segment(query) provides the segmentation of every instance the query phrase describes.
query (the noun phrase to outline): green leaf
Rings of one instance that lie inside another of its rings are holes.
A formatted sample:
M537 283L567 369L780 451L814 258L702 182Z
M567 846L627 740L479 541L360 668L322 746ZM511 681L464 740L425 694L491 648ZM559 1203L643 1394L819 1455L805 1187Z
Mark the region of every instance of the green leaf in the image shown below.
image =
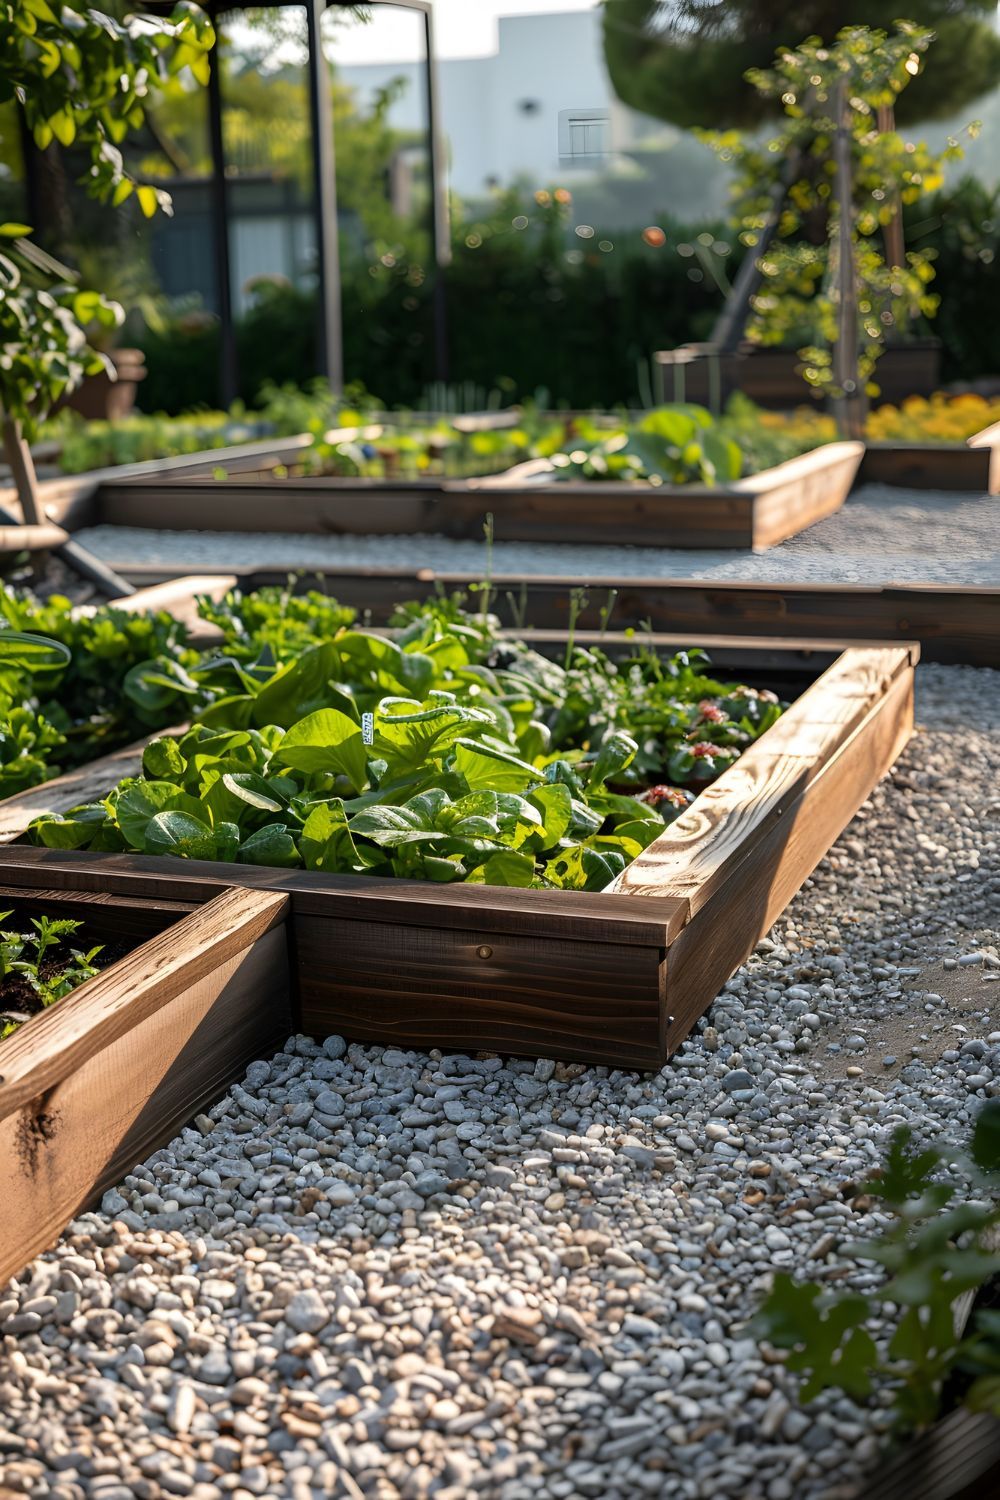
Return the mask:
M342 799L331 799L312 806L303 825L299 840L299 846L307 869L346 872L363 869L365 864L352 837Z
M545 872L547 877L555 885L561 888L593 891L602 890L625 868L626 860L624 856L611 851L601 851L580 845L575 845L559 854L547 864Z
M534 859L514 851L494 853L482 867L483 882L488 885L527 888L533 885L535 872Z
M484 789L501 791L522 792L540 779L540 773L528 763L497 745L462 738L457 741L454 760L454 769L464 780L470 790Z
M384 806L374 806L357 813L351 821L351 831L357 837L364 837L384 847L396 847L403 844L431 841L444 841L448 836L445 832L434 830L432 820L425 806L411 802L400 807Z
M150 218L154 216L159 205L157 190L148 185L138 184L135 188L135 194L144 218Z
M572 820L572 797L568 787L561 783L554 783L534 787L527 795L527 799L540 813L542 820L542 835L532 840L537 848L552 848L567 834Z
M635 757L638 747L634 739L619 731L606 737L602 743L590 772L588 787L603 785L607 780L612 780L632 762Z
M273 755L273 763L291 767L309 774L324 772L345 775L355 791L362 791L368 780L366 753L360 726L338 710L322 709L304 718L287 731Z
M65 668L72 660L72 651L62 642L39 635L7 629L0 629L0 666L15 666L31 672L53 671Z
M241 801L258 810L270 812L280 812L284 804L271 794L271 789L263 777L251 772L223 773L221 780L226 789Z
M171 737L162 737L151 740L143 750L142 767L144 776L151 780L166 780L170 778L178 779L183 776L186 766L186 761L180 750L176 739Z
M409 712L412 700L383 699L375 713L372 754L387 761L390 774L395 777L423 767L431 760L439 758L471 729L478 725L492 726L492 717L483 711L467 706L446 702L431 702L429 706L414 704Z
M7 238L18 238L27 236L32 233L31 227L19 222L10 221L5 223L0 223L0 237Z
M971 1153L973 1161L981 1171L991 1174L1000 1173L1000 1099L990 1099L981 1107L976 1116L971 1143Z
M195 859L211 860L217 857L218 842L212 829L199 818L182 811L170 810L157 813L146 825L144 835L144 852L151 855L173 855Z
M172 783L165 781L136 781L120 792L115 802L115 815L120 829L128 844L140 851L146 848L148 826L157 815L169 810L181 810L197 821L201 817L202 808L199 802Z
M237 857L238 862L284 868L298 867L302 863L295 840L288 828L282 824L269 824L254 833L239 846Z

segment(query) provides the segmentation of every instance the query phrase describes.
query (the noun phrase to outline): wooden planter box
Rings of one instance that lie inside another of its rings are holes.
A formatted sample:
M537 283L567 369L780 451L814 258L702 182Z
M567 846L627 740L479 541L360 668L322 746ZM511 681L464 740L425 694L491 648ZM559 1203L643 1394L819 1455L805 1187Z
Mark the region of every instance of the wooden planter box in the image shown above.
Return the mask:
M737 966L744 961L895 759L911 734L915 646L835 649L820 642L796 650L770 642L764 681L797 698L785 714L603 893L575 893L397 881L123 855L101 855L33 849L11 842L0 853L0 878L6 883L53 881L69 870L87 888L112 894L178 900L195 885L205 898L235 884L288 893L298 989L297 1026L313 1035L339 1033L369 1042L553 1056L621 1067L655 1069L676 1048ZM1 805L3 837L10 841L44 805L65 809L97 790L92 767L82 780L71 776ZM743 652L754 642L719 640L713 648L714 669L725 674L727 646Z
M245 889L225 890L204 904L197 888L189 887L165 898L149 892L105 891L73 870L53 868L19 873L10 886L0 868L0 903L25 919L45 913L84 919L86 943L126 944L132 951L0 1043L0 1159L3 1163L3 1213L0 1225L0 1285L58 1237L69 1221L227 1089L253 1059L273 1053L291 1031L285 895Z
M704 345L693 345L656 354L653 358L666 370L664 400L678 399L709 405L716 394L723 404L735 390L744 394L760 406L782 410L819 402L799 372L803 362L797 348L744 343L735 354L719 356L708 354ZM941 344L937 339L928 338L887 345L878 362L876 376L883 401L896 403L911 395L929 396L940 387ZM679 364L683 371L682 387L676 394L671 369ZM709 364L713 359L716 367L713 373Z
M486 515L493 512L497 540L555 541L764 550L837 511L849 495L864 451L861 443L833 443L751 477L717 488L689 485L676 488L619 482L539 483L521 480L517 470L485 480L397 482L347 479L215 480L198 477L107 478L98 488L93 505L102 524L164 528L343 534L430 534L481 539Z
M878 483L910 488L949 491L961 490L994 495L1000 494L1000 423L995 423L966 440L966 444L879 443L867 445L856 480L859 484Z

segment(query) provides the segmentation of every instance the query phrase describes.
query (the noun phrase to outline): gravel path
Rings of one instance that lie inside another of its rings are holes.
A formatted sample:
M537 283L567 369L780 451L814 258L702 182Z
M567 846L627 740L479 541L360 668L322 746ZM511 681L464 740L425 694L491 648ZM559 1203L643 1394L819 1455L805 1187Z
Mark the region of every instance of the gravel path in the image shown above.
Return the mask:
M790 1380L741 1330L775 1266L839 1277L838 1245L874 1223L843 1187L873 1164L888 1129L906 1120L932 1136L960 1131L982 1099L1000 1089L1000 800L1000 676L982 669L920 669L922 733L679 1054L654 1077L560 1064L396 1051L297 1038L126 1180L1 1295L0 1485L48 1500L158 1500L161 1496L467 1500L665 1497L669 1500L843 1500L877 1453L886 1410L829 1398L802 1413ZM849 1284L869 1284L873 1271L850 1261Z
M695 551L613 546L495 542L493 572L517 575L537 573L572 576L657 577L778 582L919 583L1000 586L1000 498L868 486L855 493L840 512L768 552L757 555L730 550ZM131 563L180 563L196 571L207 564L235 568L362 567L430 567L437 571L482 571L486 563L483 543L434 537L338 537L289 533L169 532L100 525L77 533L75 540L115 566ZM497 497L497 535L503 537L503 519Z

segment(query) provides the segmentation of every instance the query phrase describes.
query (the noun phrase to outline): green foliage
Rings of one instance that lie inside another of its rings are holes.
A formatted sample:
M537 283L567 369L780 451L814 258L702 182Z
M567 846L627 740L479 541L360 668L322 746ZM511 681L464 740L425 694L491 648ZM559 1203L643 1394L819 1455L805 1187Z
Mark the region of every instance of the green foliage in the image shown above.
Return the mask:
M968 175L955 184L903 210L906 240L911 247L934 257L934 286L940 300L935 319L935 331L942 344L944 377L950 381L966 381L995 374L996 350L992 332L1000 316L1000 187L990 187Z
M636 481L658 484L696 483L711 486L736 480L743 470L743 457L738 443L728 436L706 409L693 405L674 405L653 410L635 424L623 427L610 435L593 424L574 423L570 452L563 449L550 457L560 479L577 480L582 479Z
M692 799L682 787L652 799L646 790L683 746L693 747L689 781L698 785L731 761L781 712L775 697L706 677L701 652L663 660L642 649L620 667L599 651L570 650L563 667L519 645L499 642L488 607L473 616L449 599L403 609L394 637L348 628L348 612L316 592L296 600L285 590L256 596L229 595L220 606L202 606L224 633L223 650L183 664L168 660L143 664L127 674L124 691L143 712L195 719L187 735L153 740L144 754L143 777L124 780L103 801L35 821L30 837L47 847L108 849L406 878L593 890L610 882ZM710 737L711 764L699 751Z
M752 70L750 80L763 96L781 101L786 120L780 134L763 142L726 132L706 136L722 158L735 162L739 173L735 193L744 244L755 246L769 208L770 193L789 159L801 161L800 176L788 189L778 234L759 259L765 284L755 296L748 336L763 344L805 344L801 351L807 383L836 396L830 348L837 341L839 298L835 275L835 247L840 214L849 211L857 291L860 378L868 384L887 335L905 332L914 318L933 316L938 300L927 288L933 277L932 253L910 249L901 265L890 264L881 237L904 204L909 206L941 185L943 161L962 155L957 140L937 155L924 144L908 141L895 129L880 129L879 110L890 108L919 71L934 33L901 20L892 36L862 26L841 30L832 46L811 38L795 49L781 49L772 70ZM842 84L851 146L853 200L847 207L837 202L833 152L838 123L835 104Z
M872 1239L845 1246L847 1253L883 1267L886 1279L876 1293L833 1292L817 1282L798 1282L785 1273L776 1276L772 1290L750 1326L752 1333L789 1353L787 1368L804 1377L802 1396L807 1402L828 1388L839 1388L858 1401L867 1397L876 1385L892 1384L897 1422L904 1429L924 1427L937 1417L945 1379L956 1374L966 1379L965 1405L1000 1416L1000 1321L995 1313L981 1313L968 1331L956 1326L955 1302L963 1293L974 1292L1000 1273L1000 1259L990 1233L1000 1222L1000 1100L991 1100L980 1110L966 1151L936 1146L919 1149L907 1127L894 1132L882 1167L861 1190L876 1198L887 1220ZM895 1320L894 1332L886 1345L878 1345L865 1325L889 1313ZM983 1193L982 1200L962 1197L961 1178Z
M122 684L131 670L153 658L178 665L195 654L185 650L186 632L165 611L134 615L110 605L74 610L68 598L54 594L44 604L28 595L0 587L0 797L28 788L171 722L175 699L169 699L165 715L126 696Z
M0 930L0 1007L7 1002L9 1009L0 1008L0 1041L8 1037L33 1014L60 1000L85 981L100 972L94 961L102 950L98 945L85 952L72 947L67 955L61 948L64 940L73 936L84 923L71 919L55 919L44 915L31 921L31 931ZM9 910L0 914L0 922L4 922L13 913ZM11 990L21 993L14 1001L10 1001Z
M104 327L116 327L123 319L122 307L94 292L82 291L69 283L40 284L40 279L16 244L29 231L25 225L0 224L0 240L11 242L0 254L0 415L19 422L28 438L34 435L38 422L61 396L74 389L88 375L111 369L107 358L89 345L82 325L94 323Z
M537 397L541 405L564 403L574 408L622 403L641 406L652 350L708 336L720 303L720 286L693 251L699 235L709 243L698 246L716 267L734 270L741 248L720 224L683 225L660 207L655 216L668 238L660 248L647 244L637 230L597 221L594 238L585 242L574 234L571 195L559 189L532 195L510 190L473 214L456 209L448 274L450 362L468 383L511 399ZM344 240L341 251L344 308L365 308L364 315L344 318L345 370L391 405L422 407L432 361L431 280L420 252L389 255L387 265L376 248ZM278 283L261 283L236 328L242 399L256 406L267 383L305 385L317 374L315 293ZM150 371L138 394L143 409L172 411L218 403L218 326L202 316L181 316L137 335Z
M713 0L604 0L604 50L609 72L618 96L631 107L683 127L755 127L774 110L774 101L742 83L749 69L769 67L776 52L814 34L830 45L841 28L863 25L888 29L901 13L897 0L806 0L791 10L767 0L728 0L723 8ZM995 0L907 0L905 16L936 33L937 66L905 102L905 118L917 121L948 117L994 87L1000 63Z
M90 195L118 206L134 193L144 216L171 205L168 194L147 184L140 185L126 172L120 146L126 135L142 126L150 96L170 79L189 69L200 83L208 82L208 54L214 41L214 32L204 13L188 0L180 0L168 18L133 15L121 21L96 9L65 3L52 6L47 0L2 0L3 44L0 48L0 104L14 98L22 107L37 148L44 151L55 142L66 148L76 144L85 149L90 165L84 181Z

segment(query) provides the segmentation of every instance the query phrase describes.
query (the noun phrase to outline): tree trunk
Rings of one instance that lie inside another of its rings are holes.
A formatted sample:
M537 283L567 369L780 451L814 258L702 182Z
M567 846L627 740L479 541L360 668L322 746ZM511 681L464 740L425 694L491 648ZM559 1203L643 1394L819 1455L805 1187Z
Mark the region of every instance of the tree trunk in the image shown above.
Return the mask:
M42 511L37 478L32 455L17 420L4 415L2 422L4 452L13 475L24 522L34 525L42 524L46 519Z

